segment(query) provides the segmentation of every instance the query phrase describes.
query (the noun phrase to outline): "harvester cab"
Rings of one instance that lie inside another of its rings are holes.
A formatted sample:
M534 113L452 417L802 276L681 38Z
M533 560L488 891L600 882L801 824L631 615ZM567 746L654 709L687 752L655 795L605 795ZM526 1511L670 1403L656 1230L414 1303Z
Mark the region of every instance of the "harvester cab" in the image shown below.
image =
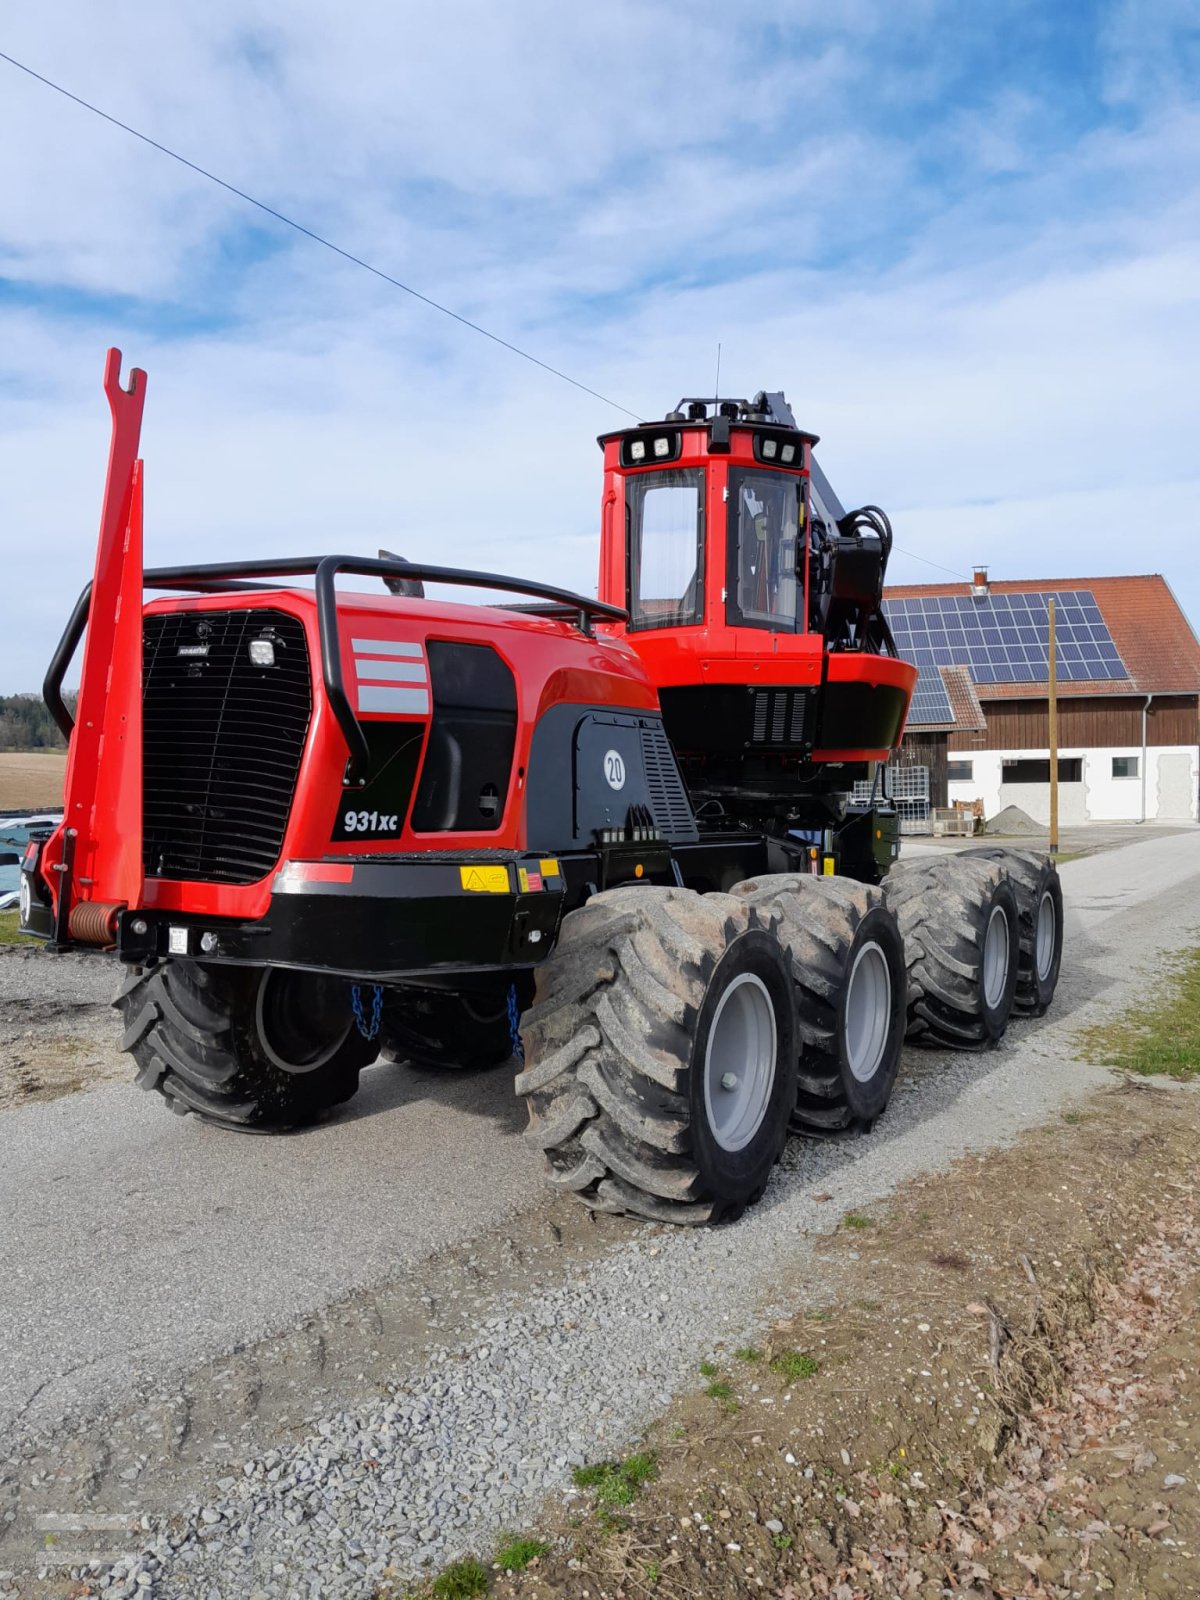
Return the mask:
M605 435L599 598L498 574L344 553L143 569L140 434L145 374L121 386L119 353L110 351L104 380L114 425L95 567L49 666L44 697L69 742L63 822L22 858L21 928L54 950L108 952L125 974L117 1000L140 1083L180 1110L225 1127L281 1130L313 1121L354 1094L360 1069L376 1060L481 1069L524 1057L516 1082L553 1184L594 1208L691 1223L728 1219L759 1198L792 1126L820 1133L873 1123L889 1099L904 1034L963 1048L995 1042L1013 1005L1044 1010L1057 977L1062 907L1053 868L1034 857L896 868L896 812L872 778L898 745L917 670L897 657L880 608L891 528L875 508L845 514L780 394L683 402L660 421ZM503 603L469 604L428 596L425 584L497 591ZM62 688L86 632L79 702L72 716Z
M844 796L898 745L916 672L898 658L881 610L884 575L893 537L886 516L874 506L846 514L812 454L817 437L798 428L783 394L760 392L751 399L683 399L661 422L605 435L600 597L625 608L629 620L613 629L628 638L658 689L665 725L693 797L710 825L762 827L776 842L779 865L793 844L822 848L833 869L868 879L880 877L897 852L894 813L885 803L872 806L874 830L860 830ZM874 831L874 849L864 854L860 835Z

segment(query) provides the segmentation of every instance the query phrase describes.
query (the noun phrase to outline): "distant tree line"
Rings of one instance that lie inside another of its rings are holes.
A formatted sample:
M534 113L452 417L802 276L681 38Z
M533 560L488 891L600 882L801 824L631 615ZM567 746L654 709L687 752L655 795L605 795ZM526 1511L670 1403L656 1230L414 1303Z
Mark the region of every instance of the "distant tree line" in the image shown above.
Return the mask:
M64 748L65 739L39 696L32 694L0 696L0 751L27 751ZM63 696L69 708L73 711L77 696L72 692Z

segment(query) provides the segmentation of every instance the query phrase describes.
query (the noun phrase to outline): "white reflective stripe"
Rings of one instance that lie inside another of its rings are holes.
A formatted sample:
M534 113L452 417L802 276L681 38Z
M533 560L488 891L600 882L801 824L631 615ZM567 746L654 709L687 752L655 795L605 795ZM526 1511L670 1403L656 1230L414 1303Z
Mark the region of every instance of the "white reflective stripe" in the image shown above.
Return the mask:
M360 680L418 683L425 684L428 680L424 663L374 660L355 657L356 676Z
M367 639L354 638L351 642L354 652L363 654L423 658L423 646L416 642Z
M360 712L373 711L428 715L430 702L427 689L395 688L360 685L358 691L358 708Z

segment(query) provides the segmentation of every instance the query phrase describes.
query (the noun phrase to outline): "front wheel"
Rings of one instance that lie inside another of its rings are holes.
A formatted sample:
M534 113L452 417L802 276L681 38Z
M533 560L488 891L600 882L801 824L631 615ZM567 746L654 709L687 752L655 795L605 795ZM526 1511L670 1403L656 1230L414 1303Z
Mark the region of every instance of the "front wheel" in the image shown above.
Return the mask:
M732 1219L760 1198L785 1142L796 1083L795 1017L789 964L770 921L741 899L674 888L628 887L600 893L565 918L555 954L539 969L534 1004L522 1021L526 1066L515 1082L530 1108L529 1140L546 1153L551 1182L593 1208L666 1221L704 1225Z
M378 1046L361 1035L355 1023L349 984L319 974L172 961L145 968L130 977L114 1002L127 1024L121 1047L134 1055L139 1086L160 1093L177 1113L194 1112L204 1120L239 1131L281 1131L309 1123L356 1093L360 1071L374 1059Z

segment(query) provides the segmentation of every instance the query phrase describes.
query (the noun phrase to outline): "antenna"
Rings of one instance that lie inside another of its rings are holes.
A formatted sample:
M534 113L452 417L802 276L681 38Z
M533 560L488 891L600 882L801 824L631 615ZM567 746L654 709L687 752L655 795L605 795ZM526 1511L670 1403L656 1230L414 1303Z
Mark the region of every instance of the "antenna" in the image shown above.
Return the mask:
M719 398L720 390L721 345L721 341L718 341L717 349L716 368L716 378L714 392L714 396Z

